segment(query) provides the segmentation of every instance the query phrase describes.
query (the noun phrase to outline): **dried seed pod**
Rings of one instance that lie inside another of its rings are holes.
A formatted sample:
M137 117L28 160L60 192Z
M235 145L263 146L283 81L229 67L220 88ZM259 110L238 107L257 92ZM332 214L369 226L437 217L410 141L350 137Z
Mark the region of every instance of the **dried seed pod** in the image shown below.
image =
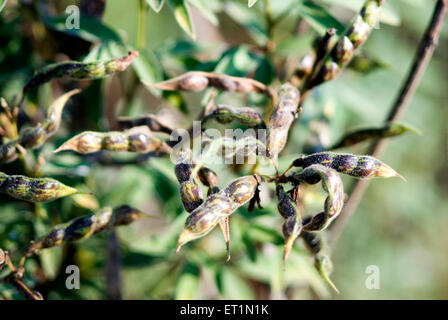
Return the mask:
M50 137L56 132L60 125L62 112L66 103L71 96L80 92L78 88L62 95L52 103L48 110L44 123L34 127L29 127L22 130L21 131L18 138L10 141L0 147L0 162L4 162L6 163L14 161L18 156L16 147L19 145L28 149L35 149L41 147L49 137Z
M55 247L63 244L80 240L87 238L94 234L116 226L128 225L142 216L142 212L127 205L123 205L113 209L108 207L101 209L98 213L91 215L79 217L74 219L69 222L53 227L52 230L35 242L31 242L29 246L25 250L25 255L28 256L37 253L42 249Z
M330 285L332 289L339 293L339 291L329 277L333 270L333 265L330 258L330 251L326 241L322 234L322 233L309 232L303 231L301 235L304 241L306 248L313 254L314 258L314 265L317 270L323 279Z
M208 195L218 192L219 192L219 188L217 187L218 183L218 178L215 172L212 170L206 167L201 167L201 168L198 173L198 176L202 184L203 184L209 188L208 193Z
M316 61L316 51L314 50L310 50L302 57L294 72L291 82L292 83L296 86L300 84L300 82L311 74Z
M190 213L198 207L203 203L203 197L201 189L198 183L196 178L192 176L192 170L193 166L191 163L190 152L184 152L180 154L179 159L175 166L175 173L178 180L180 184L180 193L182 202L184 207L186 211Z
M171 149L163 141L151 134L149 130L145 127L137 127L136 130L131 130L124 132L117 132L113 131L109 132L100 132L86 131L81 133L70 139L58 148L55 152L59 152L65 150L71 150L83 154L88 154L102 150L117 151L124 151L141 153L158 152L169 152Z
M221 219L229 216L237 209L249 201L255 194L259 184L263 179L256 175L242 177L235 180L226 188L217 193L208 196L204 203L191 213L187 220L183 231L178 239L177 252L186 243L204 236L208 233L218 224Z
M234 91L250 93L262 93L267 95L273 97L272 92L267 86L255 80L248 78L234 77L223 74L211 73L196 71L192 71L163 82L152 84L153 83L142 82L147 86L157 88L164 90L194 91L197 92L202 91L209 87L213 87L225 91Z
M301 60L299 64L294 73L293 77L291 81L295 86L299 85L306 77L308 82L309 80L316 76L317 71L321 68L323 61L330 51L333 38L334 38L336 33L336 29L330 27L322 37L317 38L314 42L313 46L314 48L307 53Z
M381 9L385 2L385 0L367 0L352 24L347 30L334 47L312 83L309 84L309 88L319 85L323 82L328 81L334 78L344 66L346 66L353 56L356 49L366 41L371 31L379 19L379 16Z
M17 151L18 139L14 139L16 140L11 140L1 145L0 146L0 163L9 163L17 159L18 155L19 155Z
M202 167L198 172L198 176L202 184L208 187L208 191L207 196L217 193L220 191L218 187L218 177L214 171L206 167ZM230 259L230 227L229 222L230 218L227 216L222 218L219 222L219 226L223 235L226 246L227 256L227 261L231 260Z
M228 124L234 121L238 122L249 127L260 128L266 128L262 115L250 107L235 107L227 105L220 104L215 107L202 119L202 123L203 123L212 119L216 119L219 123L224 124Z
M420 134L420 132L414 128L410 126L402 124L396 123L390 123L382 127L359 129L348 133L341 138L339 142L333 145L330 149L334 149L351 146L364 141L371 139L378 139L398 136L410 131Z
M86 63L74 61L70 61L48 65L37 72L25 85L23 89L23 95L25 95L28 91L54 79L90 80L103 78L118 72L124 71L131 63L134 58L138 56L138 51L130 51L127 56L120 58L116 58L106 61L101 61Z
M305 168L314 164L319 164L333 169L339 172L358 178L366 178L379 177L383 178L396 177L406 180L389 166L378 160L370 156L364 155L358 155L341 153L323 152L322 153L318 153L307 156L303 156L295 160L291 166Z
M282 185L277 185L276 190L278 201L278 210L280 214L285 220L282 226L282 231L284 236L285 242L284 250L283 255L283 263L285 264L287 258L290 252L295 241L300 234L302 229L302 222L301 213L297 204L285 191Z
M135 118L121 117L117 119L119 124L122 129L128 129L134 127L143 126L147 126L151 131L156 132L162 132L168 134L172 133L173 129L163 124L158 120L156 116L150 114Z
M326 229L331 222L339 215L343 207L344 201L344 193L342 180L337 172L333 169L324 166L320 164L315 164L305 168L302 172L294 175L293 180L298 181L311 181L312 183L321 180L324 191L328 193L324 206L324 211L315 215L309 219L304 220L303 225L303 230L310 231L320 231Z
M267 151L267 156L270 158L277 156L280 151L282 151L286 143L289 129L293 122L297 111L300 98L300 92L289 83L285 83L281 87L278 94L278 102L270 116L268 127L268 134L266 143Z
M19 175L13 175L9 176L1 172L0 173L0 192L17 199L32 202L48 202L63 197L79 192L75 189L67 186L56 180L49 178L32 178Z

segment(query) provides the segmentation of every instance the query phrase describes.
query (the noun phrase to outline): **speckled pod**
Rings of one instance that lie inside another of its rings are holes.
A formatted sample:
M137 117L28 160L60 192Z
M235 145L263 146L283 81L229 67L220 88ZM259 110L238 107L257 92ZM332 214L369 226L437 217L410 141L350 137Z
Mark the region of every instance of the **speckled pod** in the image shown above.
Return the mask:
M371 31L378 21L381 9L385 2L385 0L367 0L352 24L347 30L334 47L320 70L320 71L313 86L317 85L323 82L333 79L346 64L350 61L354 54L356 49L362 45L367 39Z
M269 119L268 130L268 134L266 143L267 149L267 157L272 158L276 156L284 147L286 143L289 129L295 118L300 98L300 92L289 83L285 83L281 87L278 94L278 102L271 114Z
M10 141L0 147L0 163L2 162L6 163L14 161L17 157L17 144L28 149L35 149L41 147L49 137L50 137L56 132L60 125L62 112L66 103L71 96L80 92L80 90L76 89L66 93L54 101L47 111L47 114L43 123L35 127L29 127L22 130L17 139Z
M18 139L16 139L7 142L1 145L0 146L0 163L9 163L17 159L18 155L17 147L18 143Z
M83 154L88 154L102 150L115 151L124 151L140 153L159 152L169 152L169 148L163 141L152 135L147 133L115 132L101 132L85 131L70 139L57 149L55 152L59 152L65 150L71 150Z
M151 131L156 132L161 132L165 133L170 134L172 133L173 129L163 124L158 120L156 116L149 114L144 116L133 118L122 117L118 118L118 123L122 129L128 129L133 127L142 126L147 126Z
M323 212L319 213L303 222L303 230L310 231L320 231L326 229L331 222L339 215L343 207L344 201L344 193L342 180L337 172L333 169L324 166L320 164L315 164L305 168L301 173L295 175L295 179L298 180L311 181L313 184L318 179L322 181L322 186L324 190L328 195L325 201Z
M202 167L198 172L198 176L202 184L203 184L208 187L208 195L219 192L218 183L218 177L214 171L206 167Z
M70 61L48 65L37 72L26 84L23 90L23 94L25 94L32 89L52 80L57 79L66 79L83 80L88 79L90 80L103 78L126 69L131 63L134 58L139 55L137 51L132 51L126 56L121 58L88 63L84 63L75 61Z
M284 190L283 186L277 184L276 191L278 202L278 210L280 214L285 220L282 226L282 230L285 241L283 256L283 262L285 263L288 256L292 248L295 241L300 234L302 229L302 222L301 213L296 203Z
M330 251L326 241L322 233L314 233L303 231L301 235L304 241L306 247L314 257L314 265L317 270L323 279L338 293L340 292L329 277L333 270L333 266L332 262L330 258Z
M9 176L0 172L0 192L17 199L32 202L45 202L52 201L59 198L71 195L77 192L77 190L67 186L56 180L49 178L31 178L19 175L13 175Z
M223 91L233 91L250 93L252 92L259 93L263 93L268 95L272 95L271 90L263 84L255 80L247 78L234 77L223 74L211 73L196 71L191 71L172 79L159 83L152 84L144 82L146 86L157 88L164 90L169 90L192 91L197 92L202 91L209 87L213 87Z
M55 247L63 244L80 240L87 238L108 228L129 224L141 217L142 213L139 211L127 205L123 205L113 209L108 207L101 209L97 214L80 217L66 223L56 226L49 232L38 240L30 243L30 244L25 250L25 255L28 256L37 253L42 249Z
M229 216L237 209L249 201L254 196L260 182L261 182L261 177L254 175L239 178L235 180L226 188L217 193L210 195L203 204L193 211L187 219L184 229L178 240L177 251L186 243L199 238L207 234L219 223L221 219Z
M219 104L211 110L208 115L202 119L203 123L211 119L215 119L222 124L227 124L236 121L240 123L249 127L258 128L266 128L263 118L260 113L249 107L234 107L232 106Z
M378 160L370 156L327 152L322 152L299 158L293 162L292 166L305 168L317 163L333 169L339 172L358 178L366 178L379 177L383 178L398 177L405 179L389 166Z
M409 126L403 124L395 123L391 123L382 127L376 128L368 128L356 130L348 133L342 137L340 141L330 148L328 149L334 149L351 146L367 140L374 139L378 139L398 136L410 131L414 132L419 133L419 131Z
M189 153L185 152L179 156L179 159L175 166L175 174L180 184L180 194L182 202L184 207L187 212L191 212L200 206L203 202L203 197L201 189L196 178L192 177L192 169L193 167L190 160Z

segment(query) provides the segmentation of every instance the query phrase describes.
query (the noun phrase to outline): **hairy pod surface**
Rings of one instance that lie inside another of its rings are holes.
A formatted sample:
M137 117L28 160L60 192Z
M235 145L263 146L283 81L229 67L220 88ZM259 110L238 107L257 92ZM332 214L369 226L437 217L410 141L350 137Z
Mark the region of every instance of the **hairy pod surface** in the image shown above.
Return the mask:
M209 87L213 87L225 91L233 91L249 93L263 93L272 97L272 91L266 86L260 82L249 78L243 78L230 76L223 74L211 73L196 71L191 71L167 81L154 84L143 82L146 86L157 88L164 90L169 90L192 91L197 92L202 91Z
M115 151L124 151L140 153L159 152L169 152L170 148L160 139L150 134L142 132L117 132L113 131L109 132L103 132L85 131L68 140L55 151L56 152L67 150L71 150L83 154L88 154L102 150Z
M175 166L175 174L180 184L180 192L181 200L186 211L190 213L197 208L203 203L203 198L202 191L196 178L192 176L192 172L193 166L191 163L190 152L185 152L180 154L178 161Z
M46 202L77 193L76 189L67 186L56 180L49 178L32 178L20 175L13 175L9 176L0 172L0 192L17 199L32 202Z
M283 263L285 263L288 256L292 248L295 241L300 234L302 229L302 222L301 213L297 204L285 191L282 185L277 185L276 190L278 201L278 205L277 207L280 214L285 220L282 226L282 231L285 241L283 256Z
M333 169L324 166L320 164L314 164L306 168L294 178L298 181L309 181L316 182L316 176L318 176L322 182L322 186L324 190L328 195L324 204L324 211L315 215L303 223L304 224L303 229L307 231L320 231L326 229L329 225L340 213L344 204L344 195L343 184L338 172Z
M226 188L207 197L204 203L192 212L186 221L185 227L178 240L177 251L186 243L199 238L207 234L224 218L228 217L237 209L249 201L254 196L261 181L261 178L255 175L241 177L235 180Z
M106 61L101 61L86 63L74 61L70 61L48 65L37 72L25 85L23 89L24 94L32 89L52 80L57 79L88 80L98 79L103 78L118 72L124 71L131 63L134 58L138 56L138 51L131 51L127 56L120 58L116 58Z
M5 143L0 146L0 163L8 163L12 162L17 159L19 155L17 151L18 139L14 139L16 140L11 140Z
M322 152L299 158L294 161L292 165L296 167L306 168L314 164L319 164L333 169L339 172L358 178L366 178L379 177L383 178L398 177L404 180L405 179L389 166L377 159L373 157L365 155L358 155L342 153Z
M46 234L34 242L31 242L29 246L25 249L25 255L28 256L37 253L42 249L55 247L67 243L85 239L108 228L130 224L142 216L142 212L127 205L123 205L113 209L109 207L104 208L95 214L76 218L66 223L54 227Z
M312 87L318 85L323 82L331 80L338 74L340 69L347 65L354 55L356 49L362 45L367 39L371 31L379 20L379 16L381 9L385 2L385 0L367 0L361 10L343 36L339 40L334 47L319 72L313 84L312 82Z
M281 87L278 94L278 102L271 114L269 119L268 130L268 134L266 143L267 149L267 156L271 158L275 157L281 151L282 151L286 143L289 129L295 118L300 98L300 92L293 86L289 83L285 83Z
M209 114L202 120L203 123L211 119L216 119L219 123L224 124L228 124L234 121L238 122L249 127L260 128L266 128L262 115L252 108L250 107L235 107L227 105L220 104L210 110Z

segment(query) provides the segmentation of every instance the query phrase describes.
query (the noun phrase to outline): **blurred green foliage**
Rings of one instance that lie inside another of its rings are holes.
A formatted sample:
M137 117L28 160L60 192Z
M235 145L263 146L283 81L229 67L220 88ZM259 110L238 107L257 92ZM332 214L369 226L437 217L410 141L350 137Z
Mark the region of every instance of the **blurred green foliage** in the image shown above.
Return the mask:
M332 277L341 292L340 296L331 293L313 267L311 258L301 244L297 244L283 272L281 261L283 241L280 229L281 221L274 201L264 201L264 209L248 213L244 207L231 217L231 261L225 264L225 247L218 230L184 248L178 255L173 251L187 214L182 208L172 164L169 159L153 158L140 165L111 165L109 155L80 156L71 153L53 154L55 147L82 130L116 130L116 117L154 113L172 127L187 127L197 117L209 94L166 92L143 87L139 81L157 82L190 70L211 71L254 78L266 84L279 86L285 66L294 65L310 46L314 38L331 26L341 32L362 4L362 0L327 1L269 0L248 1L202 0L155 0L107 1L103 12L92 10L82 1L37 1L10 1L0 14L0 95L11 103L33 72L45 64L68 59L91 61L122 56L127 50L136 49L141 53L128 70L111 78L87 82L61 81L45 85L28 95L20 121L37 123L50 103L63 92L76 87L84 88L82 94L73 98L66 109L62 128L44 147L28 154L32 163L40 152L46 159L41 175L53 177L68 185L93 193L93 200L87 204L78 197L64 198L48 204L34 205L0 196L0 247L17 259L26 245L54 225L91 212L96 208L127 203L154 216L116 230L121 256L122 298L127 299L253 299L258 298L412 299L446 298L447 268L448 185L447 144L448 28L444 28L437 51L403 120L423 131L423 136L409 135L392 139L382 159L407 178L407 184L395 180L373 181L355 214L332 253L335 270ZM407 72L419 40L431 15L435 1L402 0L388 2L379 28L375 30L355 62L337 79L315 90L305 103L300 120L290 134L290 141L279 164L282 171L312 140L312 125L331 109L327 122L330 142L335 142L350 129L361 125L376 126L381 124ZM85 241L49 250L26 262L26 283L50 299L100 299L109 297L105 269L108 262L107 234L100 234ZM221 93L216 100L227 104L265 106L261 96ZM68 290L65 286L65 266L77 264L81 271L81 290ZM72 4L81 5L80 30L65 28L65 8ZM365 285L368 265L378 265L381 273L381 289L369 291ZM222 187L246 169L217 166ZM0 165L0 171L16 174L26 172L23 163ZM312 189L307 204L309 211L322 201L322 195ZM10 286L0 284L0 290L6 297L21 298ZM262 49L268 40L276 43L275 49L267 55ZM269 27L268 18L280 18L275 27ZM125 160L133 157L126 155L113 155L114 160ZM265 200L274 192L266 186L263 191ZM349 150L358 153L364 152L365 144ZM354 180L344 178L348 187Z

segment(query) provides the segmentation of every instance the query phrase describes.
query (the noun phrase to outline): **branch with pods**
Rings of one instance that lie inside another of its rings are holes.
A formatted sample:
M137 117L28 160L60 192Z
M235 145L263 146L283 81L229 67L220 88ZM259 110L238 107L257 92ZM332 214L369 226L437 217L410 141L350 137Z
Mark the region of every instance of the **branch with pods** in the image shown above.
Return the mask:
M416 129L402 124L388 123L381 127L363 128L349 133L323 152L298 156L284 173L278 171L277 161L285 146L292 127L299 116L305 101L314 88L334 79L353 58L357 49L364 44L379 18L385 0L367 0L341 37L337 37L334 29L330 29L316 41L314 46L299 62L292 77L278 88L269 87L253 79L199 71L192 71L160 83L143 83L149 87L163 90L200 92L210 88L219 92L257 93L266 95L268 102L264 116L251 107L222 104L215 105L212 99L200 118L201 122L209 124L212 119L225 126L235 121L249 128L265 130L267 139L247 138L236 141L225 139L210 139L204 131L200 133L204 146L216 148L227 147L236 152L249 149L254 150L257 158L267 160L276 171L273 175L261 175L255 166L252 173L234 180L222 189L219 185L219 175L205 165L205 157L198 159L193 156L190 144L180 140L181 148L173 168L179 185L179 195L184 208L189 214L177 242L176 252L188 243L205 236L218 225L223 235L227 250L227 260L230 260L230 217L239 207L248 204L250 212L256 204L261 210L260 186L264 184L274 185L273 201L277 203L278 212L283 219L282 230L285 242L283 256L284 267L296 240L300 237L313 257L315 268L336 292L336 287L330 279L333 267L330 257L330 247L327 243L325 232L343 211L345 199L344 186L341 179L342 174L364 181L373 178L403 177L392 168L373 156L339 153L334 150L369 140L393 137ZM76 89L64 94L51 105L42 124L18 131L17 116L26 95L30 90L55 79L70 79L83 80L103 78L126 69L139 52L133 51L126 57L92 63L68 62L51 65L39 71L26 83L19 103L11 109L2 99L0 118L0 127L4 142L0 147L0 162L8 163L23 159L27 149L39 149L59 128L63 109L70 97L81 91ZM114 152L127 152L143 155L169 156L175 145L167 136L177 132L152 115L146 115L135 118L118 118L121 131L98 132L85 131L64 142L55 152L68 151L85 154L101 151ZM137 209L124 205L116 208L103 208L94 214L78 218L57 226L27 246L17 268L13 265L6 251L0 250L0 269L6 266L11 271L0 282L11 284L28 299L43 299L39 293L28 288L23 281L25 259L45 249L84 239L111 228L129 224L146 215ZM34 203L50 201L78 193L77 190L51 178L13 175L0 173L0 192L17 199ZM320 211L309 216L304 215L302 199L305 186L320 183L327 196ZM205 196L202 190L202 186L208 190Z

